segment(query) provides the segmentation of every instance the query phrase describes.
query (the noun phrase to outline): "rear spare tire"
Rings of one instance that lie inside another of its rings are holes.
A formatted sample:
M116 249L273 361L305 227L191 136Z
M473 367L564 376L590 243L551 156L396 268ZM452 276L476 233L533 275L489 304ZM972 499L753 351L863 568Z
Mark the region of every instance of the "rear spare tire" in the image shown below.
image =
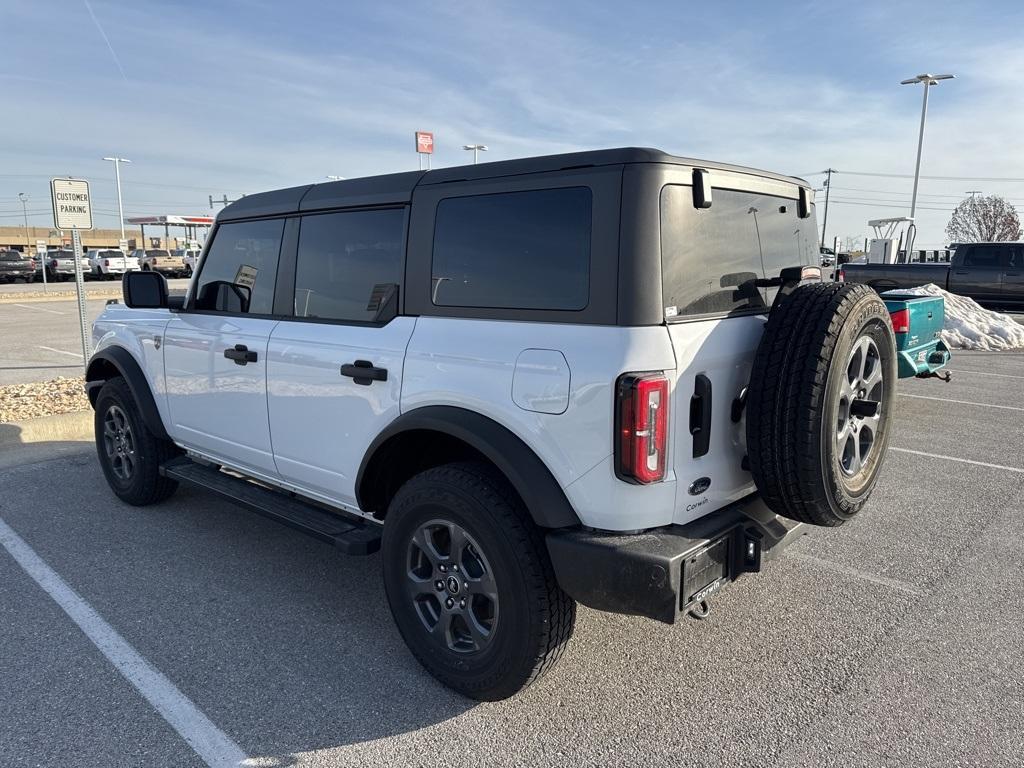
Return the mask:
M874 488L887 449L897 373L895 341L887 308L874 290L862 284L817 283L800 286L773 308L755 357L746 404L746 428L749 463L757 489L774 513L801 522L829 526L841 525L860 511Z

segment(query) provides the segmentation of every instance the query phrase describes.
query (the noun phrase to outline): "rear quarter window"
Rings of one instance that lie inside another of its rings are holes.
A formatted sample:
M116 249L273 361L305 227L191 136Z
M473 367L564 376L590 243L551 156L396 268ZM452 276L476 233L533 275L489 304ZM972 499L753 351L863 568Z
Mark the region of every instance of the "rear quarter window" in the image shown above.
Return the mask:
M592 216L592 193L586 186L448 198L441 200L436 209L433 246L431 296L434 306L579 311L588 305Z

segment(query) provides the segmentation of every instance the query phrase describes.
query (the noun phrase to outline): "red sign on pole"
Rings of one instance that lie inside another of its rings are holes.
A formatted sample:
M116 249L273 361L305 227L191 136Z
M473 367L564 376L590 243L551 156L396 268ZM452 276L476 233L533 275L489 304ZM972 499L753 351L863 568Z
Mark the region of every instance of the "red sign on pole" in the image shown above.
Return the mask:
M416 152L422 154L433 154L434 137L432 132L418 131L415 133L416 139Z

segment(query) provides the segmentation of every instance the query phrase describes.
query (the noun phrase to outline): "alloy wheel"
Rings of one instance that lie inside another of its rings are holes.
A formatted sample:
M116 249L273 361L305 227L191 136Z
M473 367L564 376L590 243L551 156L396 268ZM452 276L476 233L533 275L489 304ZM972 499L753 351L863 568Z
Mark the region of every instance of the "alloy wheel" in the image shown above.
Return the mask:
M409 544L405 585L407 596L425 631L439 644L453 652L466 654L482 652L493 640L499 618L497 589L490 563L477 542L463 527L449 520L433 519L416 528Z

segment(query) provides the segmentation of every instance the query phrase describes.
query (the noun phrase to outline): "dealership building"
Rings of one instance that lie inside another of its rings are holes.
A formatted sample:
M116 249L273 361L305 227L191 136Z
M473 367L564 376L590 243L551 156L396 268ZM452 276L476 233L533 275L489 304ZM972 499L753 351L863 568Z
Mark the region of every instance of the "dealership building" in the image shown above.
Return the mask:
M125 233L129 249L142 248L164 248L169 250L200 247L215 219L210 216L169 215L127 217ZM15 250L33 254L42 243L49 249L71 246L71 230L57 230L51 227L0 226L0 250ZM95 229L81 232L82 246L88 250L118 248L121 235L120 229Z

